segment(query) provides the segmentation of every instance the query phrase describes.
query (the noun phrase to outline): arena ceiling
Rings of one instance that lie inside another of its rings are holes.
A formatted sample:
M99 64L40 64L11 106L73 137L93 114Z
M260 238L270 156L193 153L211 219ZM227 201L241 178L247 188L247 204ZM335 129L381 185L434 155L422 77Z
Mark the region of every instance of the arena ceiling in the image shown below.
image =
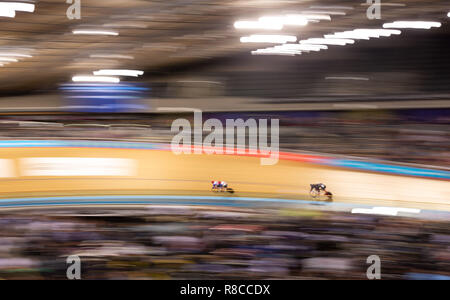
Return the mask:
M448 1L440 0L427 1L405 0L381 0L381 19L369 19L366 13L368 6L364 0L330 0L326 1L306 0L93 0L81 0L81 19L68 19L66 12L70 5L63 0L20 0L19 2L36 4L33 12L16 11L15 17L0 17L0 53L26 53L14 61L5 61L0 70L0 93L5 94L50 88L71 80L72 76L80 74L90 74L97 69L131 69L144 70L146 76L156 73L166 68L206 62L212 59L219 59L236 56L242 57L251 56L251 51L271 46L251 43L241 43L240 37L268 32L255 30L237 30L233 24L239 20L254 20L260 17L284 14L320 14L329 16L330 20L311 21L305 26L287 26L277 34L296 36L298 40L321 37L326 34L362 28L383 28L383 23L406 20L420 20L440 22L448 29L450 8ZM87 30L112 32L116 35L94 35L74 34L74 32ZM300 59L315 60L315 53L302 54ZM392 37L383 39L382 44L388 48ZM327 53L334 54L330 48Z

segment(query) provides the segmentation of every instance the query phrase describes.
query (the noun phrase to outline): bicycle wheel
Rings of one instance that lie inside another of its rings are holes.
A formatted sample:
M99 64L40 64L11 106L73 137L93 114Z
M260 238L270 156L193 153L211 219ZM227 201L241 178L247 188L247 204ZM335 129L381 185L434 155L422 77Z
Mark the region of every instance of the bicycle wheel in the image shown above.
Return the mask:
M320 195L319 192L315 191L317 190L313 190L309 192L311 193L310 194L312 198L316 199Z

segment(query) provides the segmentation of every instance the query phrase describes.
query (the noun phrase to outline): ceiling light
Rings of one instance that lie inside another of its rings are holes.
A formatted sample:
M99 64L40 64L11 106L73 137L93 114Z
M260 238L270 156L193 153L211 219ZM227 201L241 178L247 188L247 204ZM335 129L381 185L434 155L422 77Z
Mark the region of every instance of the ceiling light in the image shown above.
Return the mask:
M309 39L300 41L300 44L314 44L333 45L339 45L343 46L347 44L354 44L354 40L350 39L326 38L311 38Z
M352 31L356 33L356 34L361 33L359 34L365 35L368 37L373 37L378 38L381 36L389 36L393 34L397 34L395 35L401 34L401 31L397 30L381 29L356 29Z
M325 50L329 48L325 45L317 44L286 44L284 45L276 46L273 48L280 49L290 50L305 51L316 51Z
M289 14L284 17L283 21L285 25L303 26L308 24L308 20L305 16L298 14Z
M261 51L256 50L258 51L251 51L251 54L254 55L273 55L290 56L295 56L295 53L284 52L264 51L265 52Z
M129 55L125 55L111 54L93 54L89 56L92 58L108 58L125 59L134 59L134 57Z
M323 11L310 10L306 11L302 11L302 13L307 14L319 14L336 15L346 15L346 13L341 11Z
M102 69L104 70L94 71L93 74L97 76L100 75L104 75L123 76L127 76L138 77L139 75L143 75L144 73L143 71L135 70L114 69L113 69Z
M353 7L345 6L327 6L317 5L315 6L310 6L311 9L340 9L349 10L353 10Z
M331 21L331 19L330 15L322 14L302 14L302 16L306 18L308 21L313 20L326 20Z
M16 11L30 12L34 12L35 8L35 5L30 3L14 2L0 2L0 8L5 8Z
M418 21L395 21L397 22L387 23L383 24L383 28L401 28L420 29L429 29L433 27L441 27L441 23L439 22Z
M0 17L5 17L14 18L16 14L15 12L18 11L30 12L34 12L35 6L35 5L30 3L10 2L0 2Z
M6 52L0 52L0 56L5 57L23 57L30 58L33 56L29 55L20 53L14 53L10 52L12 53Z
M353 39L365 39L367 40L371 38L378 38L381 36L389 36L393 34L397 35L402 33L401 32L400 30L384 29L357 29L350 31L338 32L331 35L324 35L325 38L330 39L334 38Z
M77 34L92 35L110 35L115 36L119 35L119 33L112 31L93 30L72 30L73 34Z
M292 50L286 50L271 48L267 48L265 49L259 49L250 53L253 55L278 55L293 56L297 54L301 54L301 52L300 51Z
M75 76L71 78L73 82L102 82L115 83L119 83L120 81L120 79L115 77L97 76Z
M0 17L5 17L14 18L15 16L15 11L7 7L4 7L0 5Z
M288 42L294 42L298 39L294 36L284 35L252 35L247 37L243 37L239 40L243 43L273 43L282 44Z
M288 15L276 16L264 16L259 18L258 21L238 21L233 24L236 29L260 29L275 30L279 30L283 29L284 25L297 26L303 26L308 24L308 19L304 15L298 14L286 14ZM322 13L322 18L326 18Z
M369 38L366 34L358 33L351 31L346 31L342 32L338 32L330 35L325 35L323 36L327 39L337 38L352 39L362 39L369 40Z
M0 61L3 62L18 62L18 59L7 57L0 57Z

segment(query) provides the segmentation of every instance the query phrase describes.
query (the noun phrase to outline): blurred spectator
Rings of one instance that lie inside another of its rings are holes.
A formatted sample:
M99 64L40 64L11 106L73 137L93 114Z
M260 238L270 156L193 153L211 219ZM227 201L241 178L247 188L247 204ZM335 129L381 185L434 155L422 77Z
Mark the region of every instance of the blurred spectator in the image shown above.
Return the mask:
M37 211L1 212L0 241L0 279L65 279L67 266L65 260L68 255L79 255L82 262L82 279L315 279L366 279L367 256L378 255L381 260L382 279L448 279L450 275L450 225L448 221L424 221L418 218L357 215L341 212L317 211L314 215L286 216L274 209L191 208L188 215L178 209L156 209L158 214L150 207L144 212L140 209L101 211L97 208Z

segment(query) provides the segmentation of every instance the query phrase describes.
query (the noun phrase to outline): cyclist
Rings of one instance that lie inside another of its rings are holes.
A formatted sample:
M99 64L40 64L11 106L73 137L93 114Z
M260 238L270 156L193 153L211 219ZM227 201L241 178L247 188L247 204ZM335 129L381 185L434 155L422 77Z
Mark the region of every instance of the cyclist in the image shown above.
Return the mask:
M228 185L225 181L221 181L219 182L220 190L221 192L226 191L227 191Z
M310 192L311 196L315 198L315 197L320 196L321 192L322 191L323 191L325 196L327 196L328 201L332 201L332 193L326 190L326 185L325 185L322 183L318 183L316 184L310 184Z
M312 193L314 191L318 194L320 195L321 190L322 191L326 192L326 185L322 184L324 183L319 183L317 184L310 184L310 193Z
M212 185L212 191L218 191L219 187L219 181L211 181Z

